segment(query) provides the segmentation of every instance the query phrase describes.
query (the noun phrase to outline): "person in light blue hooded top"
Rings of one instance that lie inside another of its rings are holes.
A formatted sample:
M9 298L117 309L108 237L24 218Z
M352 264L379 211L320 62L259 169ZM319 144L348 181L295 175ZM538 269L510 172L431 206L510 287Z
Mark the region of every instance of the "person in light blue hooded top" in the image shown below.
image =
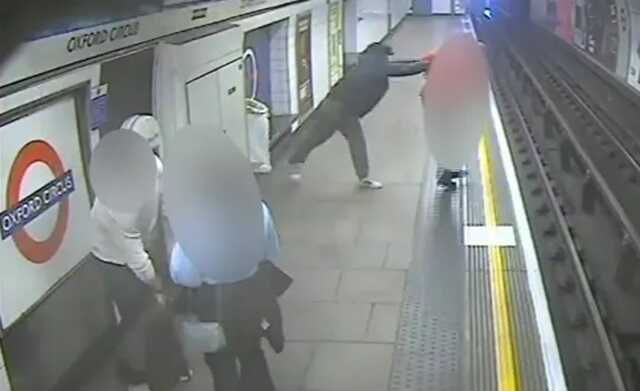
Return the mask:
M283 351L285 341L282 324L282 315L278 299L288 288L293 280L273 263L279 255L279 240L269 208L263 201L264 231L266 242L265 253L253 272L245 279L232 283L218 283L199 272L183 251L179 244L175 244L172 254L170 270L172 278L176 284L193 289L190 308L201 322L219 322L224 330L226 345L223 350L205 354L204 358L212 373L216 391L241 390L271 391L275 390L260 340L265 338L277 354ZM235 365L240 362L240 371Z
M171 257L170 268L171 278L177 285L189 288L195 288L200 287L203 283L214 284L217 282L213 279L201 276L199 272L185 254L179 243L176 243L172 251ZM264 260L276 262L280 252L279 238L270 209L263 200L262 205L265 239L265 249Z

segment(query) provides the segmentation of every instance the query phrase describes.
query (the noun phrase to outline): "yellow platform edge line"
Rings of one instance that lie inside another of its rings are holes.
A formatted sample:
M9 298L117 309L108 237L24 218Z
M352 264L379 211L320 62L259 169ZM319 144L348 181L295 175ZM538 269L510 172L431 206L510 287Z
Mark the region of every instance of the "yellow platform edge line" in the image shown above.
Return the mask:
M492 295L492 301L497 363L497 382L499 391L519 391L521 383L515 331L512 322L512 304L510 298L507 274L507 260L502 248L493 246L488 248L490 260L490 275ZM485 224L490 227L498 226L500 222L500 213L495 180L495 172L492 157L490 141L486 135L481 138L479 156L483 190L483 199L485 215Z

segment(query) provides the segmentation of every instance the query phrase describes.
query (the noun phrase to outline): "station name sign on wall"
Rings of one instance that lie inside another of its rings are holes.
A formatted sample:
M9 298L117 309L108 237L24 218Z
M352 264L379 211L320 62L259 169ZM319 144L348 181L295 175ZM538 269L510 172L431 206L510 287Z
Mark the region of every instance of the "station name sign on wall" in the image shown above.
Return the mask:
M244 8L249 7L253 7L259 5L264 4L268 1L266 0L242 0L241 3L241 7Z
M150 43L163 37L230 19L249 13L294 2L297 0L216 0L195 5L177 6L158 12L129 19L105 24L95 27L61 33L57 35L46 37L25 43L4 65L0 77L0 87L5 86L63 67L135 45Z
M67 42L66 48L69 53L93 47L102 45L108 42L113 42L125 40L131 37L135 37L138 33L140 29L140 21L134 21L114 26L108 29L106 28L98 28L92 31L82 33L78 35L74 35L69 38Z
M0 316L5 327L9 326L43 296L59 280L83 260L90 250L92 228L89 217L90 203L83 156L80 132L87 132L86 125L78 120L77 102L84 97L79 88L65 96L48 98L24 115L15 117L0 126L0 144L3 148L0 160L0 256L2 260L2 272L0 276L0 293L4 299L0 302Z
M66 199L75 189L72 170L67 170L64 174L52 180L39 189L24 198L12 207L0 213L1 231L0 229L1 239L4 240L12 235L18 230L22 228L52 207Z

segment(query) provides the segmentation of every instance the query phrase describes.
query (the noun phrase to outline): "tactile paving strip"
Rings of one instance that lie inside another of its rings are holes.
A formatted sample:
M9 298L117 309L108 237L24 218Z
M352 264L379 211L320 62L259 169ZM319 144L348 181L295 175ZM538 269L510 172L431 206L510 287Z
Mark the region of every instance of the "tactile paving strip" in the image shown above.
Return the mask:
M396 391L430 390L447 391L459 391L457 382L451 382L459 373L459 334L451 326L437 317L425 317L421 306L417 303L406 303L401 314L402 320L400 327L394 360L394 369L391 379L391 390Z
M466 252L467 259L466 304L466 327L468 338L465 348L466 354L465 363L466 369L465 390L497 391L497 383L496 357L491 288L490 262L487 248L479 247L467 247ZM482 189L479 184L471 182L467 186L467 219L466 224L475 225L484 225Z
M402 309L390 383L390 391L460 391L462 384L462 344L461 333L463 327L464 251L455 243L460 243L461 204L459 194L444 194L438 190L433 199L417 211L423 214L422 220L424 231L416 229L416 237L425 241L422 251L418 249L415 253L417 257L412 264L407 277L407 291ZM429 192L429 186L425 187L424 192Z
M465 349L466 381L465 390L494 391L498 389L497 382L496 357L491 291L490 260L487 248L470 246L467 250L467 282L466 286L467 306L466 332L468 337ZM523 391L543 391L547 389L539 342L526 273L526 267L519 247L503 249L508 262L507 282L512 305L511 321L514 328L520 375L519 389ZM467 224L478 225L484 224L484 216L482 202L482 185L472 182L467 185ZM509 222L509 216L506 216L505 224Z

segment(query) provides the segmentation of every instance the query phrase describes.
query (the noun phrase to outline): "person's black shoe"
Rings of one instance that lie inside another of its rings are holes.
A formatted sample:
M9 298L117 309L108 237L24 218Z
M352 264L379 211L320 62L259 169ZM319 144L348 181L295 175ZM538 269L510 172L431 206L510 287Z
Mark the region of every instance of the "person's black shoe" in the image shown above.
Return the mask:
M463 169L458 169L460 170L450 170L451 179L459 179L468 176L468 172L467 171Z
M443 169L438 177L437 183L439 188L449 191L455 190L457 187L456 179L460 179L466 177L469 173L463 169L453 170L447 169Z
M455 182L450 181L448 182L444 182L438 181L438 187L443 190L447 191L451 191L456 190L457 186Z
M446 169L444 169L440 174L437 181L437 184L439 188L449 191L451 190L455 190L456 186L456 184L453 180L454 171Z

